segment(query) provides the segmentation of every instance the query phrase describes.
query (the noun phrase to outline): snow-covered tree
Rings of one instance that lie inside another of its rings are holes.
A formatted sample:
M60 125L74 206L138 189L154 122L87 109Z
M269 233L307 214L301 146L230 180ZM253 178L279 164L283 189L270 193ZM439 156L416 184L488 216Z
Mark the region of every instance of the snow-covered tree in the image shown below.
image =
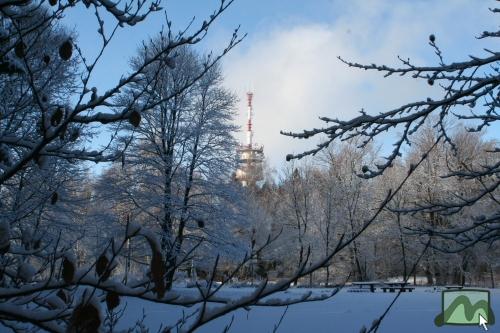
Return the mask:
M43 237L39 242L20 226L21 220L10 214L0 215L0 325L15 331L38 329L53 332L82 332L113 331L122 310L120 303L123 297L137 298L143 301L183 307L190 311L165 332L174 327L189 332L234 310L256 305L279 306L324 298L330 296L307 294L282 300L268 297L287 288L292 282L322 267L340 249L335 248L328 256L312 264L307 253L292 275L273 285L265 280L248 295L238 299L225 296L214 283L218 278L223 286L275 239L271 237L258 246L249 245L245 254L222 276L216 274L223 259L211 251L204 253L212 264L204 285L198 284L191 294L171 287L172 274L182 261L177 254L196 248L197 237L215 244L226 243L229 218L233 226L239 207L228 205L238 198L230 190L228 169L234 162L231 116L232 97L219 86L218 61L241 41L237 29L221 52L200 59L186 47L202 41L211 26L233 1L221 0L219 7L201 24L194 23L174 34L172 22L167 21L159 43L145 43L131 69L105 91L98 91L92 84L100 61L118 29L143 23L149 15L162 9L159 2L140 1L123 4L107 0L85 1L48 1L27 0L19 2L0 1L0 82L3 92L0 120L0 193L15 203L15 194L26 196L49 184L42 194L50 193L50 205L56 206L57 215L44 215L44 227L55 237ZM136 170L136 178L146 182L162 175L154 172L155 164L141 165L139 157L155 162L152 157L157 147L168 147L174 153L160 154L156 161L173 168L164 180L172 176L170 192L157 197L169 207L155 206L170 215L170 223L157 223L154 203L143 200L154 196L140 196L155 187L141 188L135 183L118 182L114 189L119 194L136 193L126 198L132 205L123 204L114 198L98 197L98 184L88 187L66 179L82 166L79 161L99 162L122 160L125 172ZM96 57L86 57L74 35L54 34L64 13L73 7L83 5L94 12L97 20ZM175 136L161 135L157 137L174 141L164 146L149 138L145 128L165 130L169 127L153 127L153 115L163 108L171 112L174 108L179 118L163 120L174 127ZM63 229L58 224L70 197L59 191L61 184L76 198L85 198L90 207L84 205L65 220L71 228ZM89 148L92 130L127 130L123 124L128 122L134 129L124 134L112 132L110 142L98 150ZM138 258L129 255L134 246L138 246L144 255L139 264L147 268L129 275L127 263ZM134 222L139 212L164 228L163 242L149 225ZM13 190L12 185L22 184L23 175L30 175L29 191ZM173 83L165 73L180 73L174 87L164 89L154 86ZM98 214L95 208L98 204L110 210ZM73 76L72 66L76 66L78 75Z
M0 108L0 193L2 197L0 268L0 310L1 324L14 330L24 330L26 324L52 332L75 331L95 331L104 325L101 300L106 299L109 312L117 306L120 295L161 298L164 294L164 263L159 244L152 233L130 223L112 236L118 239L107 238L103 247L97 242L93 251L98 254L98 259L79 263L78 252L79 218L84 218L87 212L85 206L74 206L74 201L89 201L92 195L79 180L82 160L101 162L119 159L125 147L118 145L112 150L113 141L100 150L89 149L88 144L96 125L101 131L105 125L126 121L137 127L141 121L141 114L153 109L157 103L166 103L180 92L191 87L240 41L236 30L223 51L206 59L197 74L181 84L175 92L149 103L142 103L138 110L135 98L125 105L118 95L145 77L154 79L149 70L169 58L169 66L173 66L173 56L186 45L196 44L203 39L212 24L233 1L221 1L219 7L200 25L176 34L171 31L172 22L168 21L165 40L161 46L148 51L148 56L106 91L102 92L91 86L100 59L119 28L140 24L152 13L161 10L160 3L143 1L121 4L106 0L90 1L28 1L17 2L0 1L0 85L2 102ZM110 278L121 253L131 238L141 238L146 240L151 255L149 264L152 268L150 274L144 278L149 287L136 293L138 285L128 285L120 279ZM65 31L60 22L66 11L84 5L93 11L97 19L97 56L90 58L79 48L75 35ZM94 291L81 293L83 286L91 286ZM101 18L103 14L110 17L106 22ZM174 64L179 70L186 64ZM195 131L195 121L190 130Z
M138 211L137 218L158 232L161 237L161 246L166 258L167 266L171 267L167 278L169 288L173 280L174 269L186 260L185 253L191 253L192 247L199 246L207 253L209 245L222 250L224 246L235 243L232 230L244 224L246 215L240 211L244 204L239 186L229 178L236 166L236 142L233 135L237 128L233 123L236 97L222 86L222 72L217 64L206 70L208 58L199 56L192 48L184 47L173 54L171 60L176 66L154 67L128 90L123 98L126 104L129 97L140 95L135 102L137 109L148 103L156 104L151 110L143 115L141 124L137 128L129 125L126 129L134 139L123 158L122 175L125 179L124 190L132 206ZM151 41L150 49L161 48L165 41L165 36L161 35ZM133 60L134 66L139 66L150 54L141 50L139 56ZM186 83L199 76L201 72L205 73L195 83L186 89L182 89ZM163 101L163 96L172 95L172 99ZM233 252L245 253L232 246ZM205 264L212 262L204 260Z
M439 98L426 98L406 104L391 110L371 113L364 109L359 116L348 120L335 119L327 117L320 118L328 124L320 129L305 130L300 133L286 132L282 133L296 139L324 135L324 140L315 148L299 154L286 156L288 160L316 154L330 145L340 141L357 137L362 148L387 132L396 132L392 152L381 161L364 167L358 171L362 178L370 179L382 174L402 157L405 148L414 143L428 123L437 133L425 150L408 168L409 175L425 167L427 156L441 144L446 145L452 154L458 153L457 138L453 138L448 124L457 122L469 132L480 132L499 121L498 116L500 87L499 73L500 54L497 50L485 49L482 55L465 55L469 58L460 62L447 62L439 46L439 37L431 33L428 43L437 56L437 65L420 66L400 56L401 68L375 64L365 65L338 58L351 68L379 71L386 76L395 75L407 75L417 80L422 80L436 89L436 93L440 93ZM500 164L498 155L500 151L497 143L492 147L484 147L482 152L486 155L485 162L467 167L451 164L447 170L439 170L431 176L442 178L453 178L458 182L472 180L481 187L480 191L457 193L452 197L432 196L425 205L403 207L401 211L406 213L418 211L422 213L448 215L461 212L464 208L482 204L485 200L495 207L486 214L468 217L466 224L460 227L436 224L431 228L422 227L420 232L430 236L453 240L456 246L446 250L451 251L461 250L480 242L490 243L498 240L499 214L497 195L500 182L498 176ZM500 31L484 31L477 36L478 39L497 39ZM396 185L388 198L392 199L402 186ZM498 15L500 8L491 8L492 15Z
M392 184L381 206L364 219L360 231L365 232L390 207L393 213L414 216L418 215L427 217L428 221L410 226L409 230L422 236L422 250L408 273L412 273L426 253L444 258L443 253L454 253L466 250L478 244L494 248L500 239L500 207L498 199L500 182L500 163L498 142L488 145L481 145L480 150L468 149L475 152L474 156L481 156L481 163L462 163L468 154L460 145L464 135L454 136L449 124L457 123L469 132L481 132L499 121L500 71L500 51L490 48L484 48L481 55L464 54L465 61L448 62L439 46L439 36L429 34L429 44L437 59L435 65L418 65L405 57L399 57L401 67L373 64L366 65L338 58L351 68L381 72L386 77L391 75L410 76L414 79L423 81L435 89L437 98L426 97L388 110L375 110L363 109L358 116L351 119L320 118L326 126L299 132L282 132L282 134L295 138L306 139L316 136L323 139L315 148L298 154L290 154L285 157L288 161L316 154L330 146L346 140L357 139L362 149L380 138L392 141L391 152L383 159L376 159L373 164L361 166L358 173L361 178L372 179L382 175L404 159L405 149L418 142L420 138L431 139L406 168L406 174L399 182ZM405 185L416 173L420 173L427 191L417 186L409 200L400 200L398 205L392 204L398 193L405 190ZM495 40L500 36L500 30L480 32L477 38ZM370 327L369 332L376 331L387 311ZM421 134L430 126L436 134L431 137ZM498 15L500 10L498 6L489 9L493 15ZM437 166L429 157L437 150ZM465 182L473 185L466 188ZM455 162L447 163L451 158Z

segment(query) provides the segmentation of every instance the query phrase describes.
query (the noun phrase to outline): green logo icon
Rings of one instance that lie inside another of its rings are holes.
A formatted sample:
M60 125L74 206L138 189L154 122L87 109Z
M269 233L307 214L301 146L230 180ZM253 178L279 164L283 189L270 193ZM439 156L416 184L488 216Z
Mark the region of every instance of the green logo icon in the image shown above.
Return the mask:
M485 290L463 289L461 290L452 290L442 291L442 313L437 316L434 321L436 326L449 325L478 325L487 330L487 325L493 325L495 321L494 315L491 308L489 291Z

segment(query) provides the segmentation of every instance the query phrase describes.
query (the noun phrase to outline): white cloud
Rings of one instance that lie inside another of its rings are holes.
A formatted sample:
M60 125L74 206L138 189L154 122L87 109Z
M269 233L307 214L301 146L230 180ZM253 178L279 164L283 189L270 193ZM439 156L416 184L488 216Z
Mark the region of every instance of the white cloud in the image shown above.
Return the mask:
M397 64L396 56L410 57L415 63L428 63L434 59L427 41L429 33L435 33L444 49L451 49L449 56L458 58L468 55L470 48L476 48L478 44L473 37L494 22L493 14L487 12L487 4L478 9L477 1L413 1L409 2L391 1L355 1L345 7L345 1L337 2L325 10L334 10L343 4L342 12L337 14L330 24L281 25L257 32L248 37L245 47L238 48L225 59L224 66L227 86L236 91L241 98L239 124L245 124L245 93L249 86L254 90L254 115L255 140L264 145L266 154L272 166L279 167L287 153L303 151L314 146L314 141L296 140L279 135L280 130L299 131L303 129L323 126L317 117L324 116L347 118L354 116L363 107L369 112L377 112L433 93L425 83L403 78L393 78L383 79L380 74L350 69L337 59L339 55L346 59L366 63Z

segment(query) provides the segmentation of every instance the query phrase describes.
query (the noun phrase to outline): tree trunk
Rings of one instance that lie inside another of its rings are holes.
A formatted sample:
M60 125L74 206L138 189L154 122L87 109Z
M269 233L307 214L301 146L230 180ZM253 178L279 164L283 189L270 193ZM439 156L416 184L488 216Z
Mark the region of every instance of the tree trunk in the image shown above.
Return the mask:
M495 287L495 276L493 266L491 264L489 265L490 271L491 287L493 290Z
M466 278L465 274L467 270L468 264L469 263L466 257L465 256L462 263L461 272L461 285L464 286L466 282Z
M329 287L329 283L330 269L329 264L326 268L326 276L325 287L329 288L327 287Z
M353 241L353 257L355 264L357 280L359 281L363 281L365 277L364 278L363 270L361 266L361 265L358 254L357 245L355 241Z
M424 272L427 280L427 285L433 285L434 283L433 275L430 270L429 264L427 264L427 265Z
M403 278L406 279L408 278L407 273L407 264L406 253L405 249L403 233L401 223L400 213L397 213L397 220L399 232L399 239L402 253L403 265Z

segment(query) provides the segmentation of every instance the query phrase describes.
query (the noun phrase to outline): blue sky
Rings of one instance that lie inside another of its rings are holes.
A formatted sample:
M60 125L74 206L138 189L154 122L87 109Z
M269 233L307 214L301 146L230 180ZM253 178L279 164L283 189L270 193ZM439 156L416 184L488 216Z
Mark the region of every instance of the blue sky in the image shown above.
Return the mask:
M369 1L317 0L312 1L296 0L237 0L214 25L207 37L198 47L203 52L221 50L229 39L234 28L241 24L241 33L249 33L244 42L229 54L223 61L226 86L240 96L238 124L244 125L245 109L244 94L250 87L255 93L255 140L263 144L270 165L279 168L284 164L284 156L291 152L299 152L314 145L311 141L296 141L279 135L279 130L297 130L321 126L318 116L349 118L362 108L370 112L380 112L407 102L433 96L437 93L436 87L429 87L426 83L404 78L383 79L380 74L349 69L335 58L339 55L354 61L369 63L375 62L397 65L397 55L410 58L417 64L436 64L436 59L427 43L429 34L434 33L447 61L463 60L470 54L483 55L482 48L491 46L491 42L478 41L474 37L484 30L498 28L497 17L487 11L494 1L482 0L373 0ZM141 41L156 34L165 22L163 13L157 13L136 27L121 29L105 53L92 82L100 90L111 87L128 68L128 59L133 56ZM216 0L169 0L162 4L176 29L182 29L196 15L195 26L203 21L218 4ZM82 6L68 12L64 23L78 32L78 44L91 59L99 42L96 36L97 27L94 16ZM109 30L113 21L105 20ZM244 132L237 135L243 140ZM490 136L498 134L490 130Z

